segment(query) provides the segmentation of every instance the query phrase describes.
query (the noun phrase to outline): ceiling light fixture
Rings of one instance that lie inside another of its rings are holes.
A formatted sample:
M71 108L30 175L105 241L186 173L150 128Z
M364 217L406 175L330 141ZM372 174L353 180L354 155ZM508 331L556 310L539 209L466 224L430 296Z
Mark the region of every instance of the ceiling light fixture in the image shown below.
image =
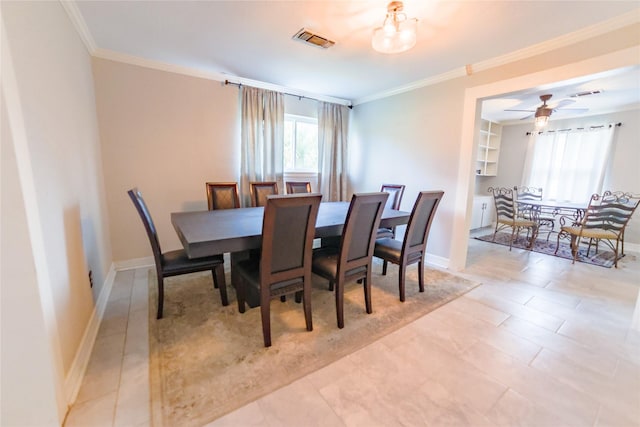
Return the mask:
M553 95L543 95L539 97L543 101L543 105L537 108L535 112L535 117L534 124L537 129L540 129L544 127L548 124L549 118L553 111L553 109L548 107L546 103Z
M417 19L413 18L409 20L403 10L403 3L400 1L393 1L388 4L386 16L382 26L374 30L372 40L372 46L376 51L387 54L398 53L406 51L412 48L416 44L417 32Z

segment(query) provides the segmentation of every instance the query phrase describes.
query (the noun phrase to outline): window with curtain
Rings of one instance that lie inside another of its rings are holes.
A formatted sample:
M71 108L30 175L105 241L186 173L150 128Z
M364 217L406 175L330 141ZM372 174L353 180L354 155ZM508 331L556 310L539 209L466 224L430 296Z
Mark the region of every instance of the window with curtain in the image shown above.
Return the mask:
M285 114L284 129L284 146L283 150L284 160L284 172L299 172L316 174L318 171L318 126L317 119L309 117Z
M581 202L588 201L593 193L600 193L612 149L615 125L594 129L581 129L562 131L553 131L536 134L531 136L523 178L523 185L543 188L543 198L560 201Z

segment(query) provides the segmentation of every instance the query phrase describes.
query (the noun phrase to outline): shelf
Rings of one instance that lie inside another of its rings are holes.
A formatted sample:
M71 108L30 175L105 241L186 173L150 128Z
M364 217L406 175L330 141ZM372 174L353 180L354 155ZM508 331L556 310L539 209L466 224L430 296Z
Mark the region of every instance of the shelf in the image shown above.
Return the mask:
M502 128L499 124L486 120L482 120L479 134L478 149L475 166L475 170L476 176L491 177L497 175L498 169L499 152L500 146L500 137Z
M498 136L500 135L486 130L480 130L480 134L483 135L494 136Z

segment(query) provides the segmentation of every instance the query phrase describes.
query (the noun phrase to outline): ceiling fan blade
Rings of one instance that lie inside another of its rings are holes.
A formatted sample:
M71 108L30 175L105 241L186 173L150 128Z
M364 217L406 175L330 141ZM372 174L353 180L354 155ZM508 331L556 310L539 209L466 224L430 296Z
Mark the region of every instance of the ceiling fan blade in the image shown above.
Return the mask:
M571 112L578 113L583 113L589 111L589 109L587 108L562 108L560 109L553 109L553 112L556 113L561 113L565 112L567 113Z
M535 112L535 110L527 109L506 109L503 111L516 112Z
M561 99L558 103L551 107L552 108L555 110L571 104L575 103L576 101L572 99L563 99L562 101Z
M530 114L526 116L521 118L520 120L526 120L534 117L535 115L535 113L531 113L533 114Z

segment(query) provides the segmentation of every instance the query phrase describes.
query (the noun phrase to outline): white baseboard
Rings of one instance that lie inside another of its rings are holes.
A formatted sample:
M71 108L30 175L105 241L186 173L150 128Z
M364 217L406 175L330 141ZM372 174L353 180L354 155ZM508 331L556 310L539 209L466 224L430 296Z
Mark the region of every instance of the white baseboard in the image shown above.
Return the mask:
M77 397L86 370L88 365L99 329L113 285L116 274L119 271L133 269L143 267L155 266L153 257L145 257L112 263L109 270L103 286L96 302L93 312L89 321L70 369L65 379L64 388L65 397L68 405L71 405Z
M427 253L425 257L425 263L429 265L430 265L444 269L449 269L450 259L434 255Z
M64 383L64 391L68 406L71 405L76 399L87 367L91 357L92 351L113 285L116 273L115 265L112 263L95 305L93 312L90 318L71 366Z
M154 267L155 263L154 259L151 255L150 257L137 258L121 261L114 262L115 270L120 271L134 269L144 267Z

